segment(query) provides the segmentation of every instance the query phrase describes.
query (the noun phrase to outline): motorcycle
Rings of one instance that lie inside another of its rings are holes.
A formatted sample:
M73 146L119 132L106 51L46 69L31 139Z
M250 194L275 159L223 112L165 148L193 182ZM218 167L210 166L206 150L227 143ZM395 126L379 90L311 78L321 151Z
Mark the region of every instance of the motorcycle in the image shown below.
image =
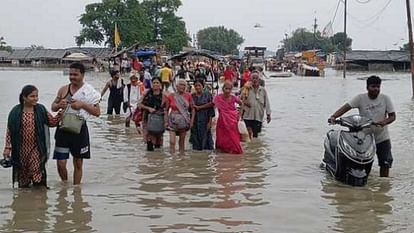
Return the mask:
M327 134L324 143L325 152L323 160L326 170L336 179L346 184L354 186L364 186L367 182L368 177L372 167L376 150L374 135L366 130L373 124L371 119L357 115L351 115L353 116L342 117L330 123L336 123L349 129L347 130L330 130Z

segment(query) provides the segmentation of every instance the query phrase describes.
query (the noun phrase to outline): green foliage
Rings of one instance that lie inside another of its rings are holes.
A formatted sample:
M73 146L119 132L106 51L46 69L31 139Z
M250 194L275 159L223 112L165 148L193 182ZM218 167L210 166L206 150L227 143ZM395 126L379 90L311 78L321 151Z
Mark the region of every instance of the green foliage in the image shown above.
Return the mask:
M239 33L232 29L228 29L223 26L217 27L209 27L201 30L197 33L197 37L198 43L201 48L217 52L223 54L234 54L238 52L238 48L244 41L244 39Z
M341 32L339 32L334 35L334 36L330 38L335 47L339 50L343 50L344 46L345 33ZM347 49L347 50L351 50L352 43L352 39L348 37L347 36L345 44Z
M163 40L164 43L169 50L173 53L177 53L181 51L184 46L188 46L188 44L191 38L188 35L186 31L186 27L184 21L180 18L172 14L165 16L163 22L161 26L161 33Z
M90 4L85 7L85 13L81 14L80 22L83 27L79 36L76 37L76 42L79 47L88 41L97 44L104 44L114 48L114 36L115 22L117 24L121 39L121 43L120 47L128 47L136 43L147 44L155 41L155 22L158 21L161 25L161 34L168 49L174 51L180 51L182 47L187 45L189 38L186 33L185 23L178 17L174 14L181 5L181 0L145 0L141 2L137 0L104 0L100 3L96 3Z
M155 38L155 30L156 22L160 23L160 33L162 37L162 41L166 46L171 53L177 53L181 51L182 47L187 46L191 38L187 35L185 23L182 18L175 15L175 13L182 4L180 0L145 0L141 3L147 15L153 23L150 28Z
M405 43L401 48L400 46L400 50L403 51L409 51L410 50L409 47L409 43Z
M305 28L299 28L293 32L291 37L287 38L282 41L284 45L285 50L290 51L302 51L314 49L319 49L326 53L343 51L343 47L344 33L341 32L337 33L333 36L328 38L322 37L320 32L318 30L315 34L306 30ZM347 50L351 50L352 43L352 39L348 37L346 43Z
M0 50L11 52L12 50L11 46L8 46L4 39L5 38L1 36L0 39Z

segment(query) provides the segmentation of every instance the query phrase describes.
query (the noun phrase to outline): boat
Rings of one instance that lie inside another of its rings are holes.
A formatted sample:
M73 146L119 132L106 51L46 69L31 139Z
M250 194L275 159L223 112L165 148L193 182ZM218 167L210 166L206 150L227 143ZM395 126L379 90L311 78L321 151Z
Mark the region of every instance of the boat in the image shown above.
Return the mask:
M324 76L324 72L325 66L323 59L317 54L318 50L309 50L301 53L301 63L299 64L297 74L303 76L314 76L319 77Z
M321 71L318 67L309 65L307 64L300 64L298 70L298 74L302 76L314 76L318 77L319 76L323 76Z
M283 71L279 72L272 72L269 76L269 77L274 78L285 78L292 77L293 75L293 73L288 71Z

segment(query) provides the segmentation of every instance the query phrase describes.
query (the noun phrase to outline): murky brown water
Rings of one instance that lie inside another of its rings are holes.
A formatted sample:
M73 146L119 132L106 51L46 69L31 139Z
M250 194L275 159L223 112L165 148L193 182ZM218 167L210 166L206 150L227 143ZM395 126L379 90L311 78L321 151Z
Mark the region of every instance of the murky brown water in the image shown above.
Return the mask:
M0 232L7 232L228 232L413 232L414 165L413 154L414 132L414 105L411 99L411 84L409 74L379 74L388 80L383 83L382 91L390 95L397 109L397 121L390 127L395 161L391 179L378 178L378 167L374 165L367 187L355 188L340 184L330 178L319 166L323 152L323 138L329 127L326 123L328 116L347 100L356 94L365 91L365 82L356 78L369 75L352 73L348 79L342 80L340 75L331 70L325 78L304 78L272 79L267 81L267 87L271 94L273 122L265 126L264 133L258 141L245 145L245 156L215 155L188 152L184 157L172 156L167 153L146 153L142 142L133 129L125 129L121 119L103 116L90 122L92 145L92 160L86 161L83 184L79 187L59 182L54 161L50 160L48 166L50 190L12 190L10 182L11 170L0 169ZM61 71L9 70L0 70L0 133L4 134L8 112L18 101L18 94L23 85L30 83L40 87L40 102L49 106L59 87L68 81ZM95 74L88 74L87 80L100 90L108 77L100 77ZM0 145L3 146L4 136L0 137ZM103 102L102 110L107 106Z

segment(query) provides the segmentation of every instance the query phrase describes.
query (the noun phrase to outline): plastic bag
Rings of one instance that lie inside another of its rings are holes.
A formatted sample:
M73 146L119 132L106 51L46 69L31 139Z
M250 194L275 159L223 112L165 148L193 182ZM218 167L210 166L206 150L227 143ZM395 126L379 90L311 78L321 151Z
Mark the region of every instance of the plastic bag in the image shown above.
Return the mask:
M249 142L251 141L250 138L247 128L244 121L240 120L238 123L238 129L241 137L240 138L241 142Z
M240 120L238 123L238 129L240 134L243 135L247 134L248 136L248 131L246 125L244 121Z

